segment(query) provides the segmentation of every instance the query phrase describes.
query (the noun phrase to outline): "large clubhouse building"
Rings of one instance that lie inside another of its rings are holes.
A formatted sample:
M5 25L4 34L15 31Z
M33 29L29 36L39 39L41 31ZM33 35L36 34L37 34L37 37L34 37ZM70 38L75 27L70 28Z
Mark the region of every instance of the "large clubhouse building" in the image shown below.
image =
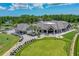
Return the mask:
M71 24L65 21L40 21L36 23L36 27L40 28L39 29L39 31L42 35L42 33L47 34L51 34L49 33L54 34L55 34L68 31L71 27ZM15 30L16 30L17 33L28 33L28 32L32 33L32 28L30 31L29 27L30 29L30 25L25 23L22 23L17 25Z
M69 30L71 26L68 22L62 21L41 21L37 23L37 26L40 28L40 32L43 33L48 33L46 34L50 33L57 34L55 33L60 33L66 31L68 31Z

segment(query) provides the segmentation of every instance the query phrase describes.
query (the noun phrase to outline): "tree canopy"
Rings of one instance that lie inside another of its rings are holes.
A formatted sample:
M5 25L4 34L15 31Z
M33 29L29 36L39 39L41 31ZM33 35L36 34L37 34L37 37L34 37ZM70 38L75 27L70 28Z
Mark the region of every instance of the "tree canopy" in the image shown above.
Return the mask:
M28 15L14 16L0 16L0 24L4 24L5 22L9 21L13 24L20 23L32 23L36 22L40 20L46 21L53 20L58 20L70 22L79 22L79 15L70 15L72 14L68 15L64 15L63 14L59 15L46 15L38 16L32 15Z

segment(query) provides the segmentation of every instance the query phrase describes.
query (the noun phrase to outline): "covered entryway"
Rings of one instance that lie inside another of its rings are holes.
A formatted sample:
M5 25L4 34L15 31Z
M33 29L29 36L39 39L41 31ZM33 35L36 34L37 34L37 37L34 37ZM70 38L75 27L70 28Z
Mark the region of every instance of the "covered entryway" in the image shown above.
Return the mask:
M48 30L49 35L50 33L53 34L54 33L54 29L50 28Z
M24 31L17 31L17 34L22 35L27 33Z

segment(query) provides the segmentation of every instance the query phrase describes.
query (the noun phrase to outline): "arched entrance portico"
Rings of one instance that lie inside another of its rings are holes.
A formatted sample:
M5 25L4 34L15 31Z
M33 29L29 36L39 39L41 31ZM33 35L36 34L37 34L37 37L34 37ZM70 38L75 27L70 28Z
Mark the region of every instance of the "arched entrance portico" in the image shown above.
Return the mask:
M52 27L47 28L49 29L42 29L39 31L43 34L55 34L55 29Z
M53 34L54 33L54 29L53 28L49 28L48 30L48 34Z

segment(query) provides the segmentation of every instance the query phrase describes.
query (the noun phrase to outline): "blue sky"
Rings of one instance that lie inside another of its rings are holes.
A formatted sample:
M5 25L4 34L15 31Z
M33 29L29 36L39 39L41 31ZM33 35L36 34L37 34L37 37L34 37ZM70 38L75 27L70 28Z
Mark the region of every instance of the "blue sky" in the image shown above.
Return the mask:
M54 3L49 4L47 3L28 3L30 4L26 3L0 3L0 16L17 16L25 14L32 15L37 15L37 16L39 15L50 14L48 15L53 14L72 14L79 15L79 3L56 3L58 4Z

